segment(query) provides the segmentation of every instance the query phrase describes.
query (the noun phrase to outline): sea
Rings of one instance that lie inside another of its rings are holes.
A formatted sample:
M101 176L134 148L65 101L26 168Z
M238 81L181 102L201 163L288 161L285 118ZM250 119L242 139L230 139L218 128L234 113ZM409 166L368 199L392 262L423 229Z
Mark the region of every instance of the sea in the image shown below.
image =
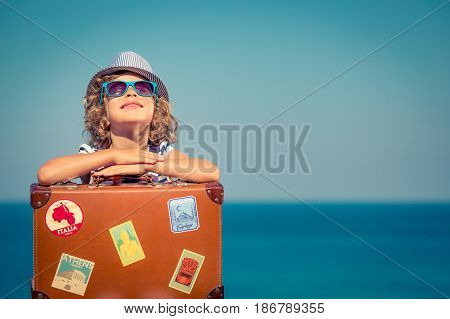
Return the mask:
M223 204L223 280L226 298L316 298L320 299L351 298L448 298L450 294L450 203L326 203L322 202L305 204L291 203L235 203ZM27 202L0 203L0 252L2 257L0 283L0 298L30 298L30 281L32 274L32 209Z

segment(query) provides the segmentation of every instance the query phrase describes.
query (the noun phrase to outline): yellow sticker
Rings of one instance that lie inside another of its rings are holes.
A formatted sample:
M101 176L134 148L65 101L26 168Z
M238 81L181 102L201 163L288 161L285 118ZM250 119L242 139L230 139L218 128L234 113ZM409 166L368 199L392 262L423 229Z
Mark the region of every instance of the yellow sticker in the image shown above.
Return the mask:
M184 249L180 258L177 266L169 284L169 287L190 294L193 288L205 258L205 257L188 250Z
M54 288L60 289L68 292L84 296L90 277L94 267L95 263L93 262L63 253L60 260L56 273L51 286Z
M131 220L124 223L109 229L113 242L122 263L124 267L141 260L146 258L138 237Z

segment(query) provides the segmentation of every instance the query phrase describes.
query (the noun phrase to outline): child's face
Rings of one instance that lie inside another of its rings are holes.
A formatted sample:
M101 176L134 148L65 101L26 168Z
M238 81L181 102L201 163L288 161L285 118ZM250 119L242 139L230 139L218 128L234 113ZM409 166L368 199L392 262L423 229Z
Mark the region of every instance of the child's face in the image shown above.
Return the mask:
M146 97L138 95L131 86L130 86L125 94L119 97L105 97L105 105L107 113L107 118L111 125L111 127L127 124L143 124L147 126L152 120L154 112L155 103L153 97ZM146 80L145 78L131 72L126 72L112 81L133 81Z

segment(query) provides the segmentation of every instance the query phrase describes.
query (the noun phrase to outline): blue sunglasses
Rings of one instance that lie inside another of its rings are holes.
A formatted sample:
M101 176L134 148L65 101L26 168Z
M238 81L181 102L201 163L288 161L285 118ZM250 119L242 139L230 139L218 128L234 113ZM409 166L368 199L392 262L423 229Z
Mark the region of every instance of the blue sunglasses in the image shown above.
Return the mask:
M99 100L101 106L102 102L104 91L108 97L119 97L124 95L127 91L130 85L138 95L149 97L157 94L157 88L158 84L156 82L144 81L134 81L130 82L124 81L113 81L109 82L103 82L101 90Z

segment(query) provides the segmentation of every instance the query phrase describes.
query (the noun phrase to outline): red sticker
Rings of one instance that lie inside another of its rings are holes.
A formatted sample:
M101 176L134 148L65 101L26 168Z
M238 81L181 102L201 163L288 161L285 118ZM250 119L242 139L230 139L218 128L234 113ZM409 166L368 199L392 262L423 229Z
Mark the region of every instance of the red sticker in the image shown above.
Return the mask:
M53 203L48 209L46 215L46 222L49 229L55 235L63 237L72 235L76 233L81 227L83 223L83 213L81 209L77 204L72 201L68 200L60 200Z
M175 281L186 286L190 285L192 280L199 265L199 263L195 260L191 258L184 258L181 265L179 272L176 277Z

